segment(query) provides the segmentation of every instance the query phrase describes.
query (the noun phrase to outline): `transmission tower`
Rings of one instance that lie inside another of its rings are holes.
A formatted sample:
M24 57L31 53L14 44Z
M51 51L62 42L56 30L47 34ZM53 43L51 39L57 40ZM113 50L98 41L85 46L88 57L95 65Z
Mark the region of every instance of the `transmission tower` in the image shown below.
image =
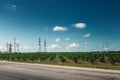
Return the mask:
M38 52L39 52L43 51L41 49L41 39L39 38L38 44L39 48L38 46Z
M106 52L110 51L109 50L109 44L110 43L106 42Z
M46 40L44 40L44 52L48 51L47 50Z
M10 42L9 47L9 53L12 53L12 44Z
M9 43L7 42L6 46L7 44L7 52L9 52Z
M104 48L105 48L104 44L101 45L102 49L102 52L104 52Z
M16 39L14 37L14 52L16 52Z
M19 54L19 43L17 43L17 51Z

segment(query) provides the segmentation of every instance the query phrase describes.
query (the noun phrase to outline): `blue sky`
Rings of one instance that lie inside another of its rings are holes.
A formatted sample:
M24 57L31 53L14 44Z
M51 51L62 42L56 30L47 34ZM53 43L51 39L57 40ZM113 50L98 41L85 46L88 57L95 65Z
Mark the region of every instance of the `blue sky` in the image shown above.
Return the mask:
M91 51L95 50L99 51L104 50L120 50L120 4L119 6L120 2L119 0L0 0L0 51L5 51L6 49L6 42L13 43L13 39L16 38L18 43L20 44L20 51L25 52L29 52L33 51L34 52L38 51L38 38L40 37L42 41L46 40L47 42L47 51L77 51L75 52L82 51ZM108 45L110 47L107 47L107 43Z

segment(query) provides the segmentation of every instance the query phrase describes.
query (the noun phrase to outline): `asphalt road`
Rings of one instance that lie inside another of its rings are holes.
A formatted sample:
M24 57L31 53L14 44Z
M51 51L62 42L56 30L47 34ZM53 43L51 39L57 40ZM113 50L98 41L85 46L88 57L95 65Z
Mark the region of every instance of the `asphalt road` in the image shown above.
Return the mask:
M116 71L108 70L99 69L83 68L70 67L58 66L49 65L35 64L21 63L9 62L3 61L1 62L0 63L0 80L120 80L120 71Z

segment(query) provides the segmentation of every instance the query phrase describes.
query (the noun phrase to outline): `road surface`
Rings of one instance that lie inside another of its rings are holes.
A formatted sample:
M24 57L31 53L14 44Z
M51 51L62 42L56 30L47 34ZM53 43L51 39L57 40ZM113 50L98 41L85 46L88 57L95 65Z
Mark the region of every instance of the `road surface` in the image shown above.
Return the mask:
M1 61L0 64L0 80L120 80L120 71L116 71L108 70L99 69L83 68L69 67L59 66L47 65L37 64L21 63L13 62Z

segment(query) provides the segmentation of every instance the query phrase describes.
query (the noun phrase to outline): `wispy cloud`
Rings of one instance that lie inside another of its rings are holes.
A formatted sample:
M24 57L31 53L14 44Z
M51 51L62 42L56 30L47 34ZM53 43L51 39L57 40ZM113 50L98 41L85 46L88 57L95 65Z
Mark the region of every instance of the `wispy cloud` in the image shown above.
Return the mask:
M104 48L105 51L106 49L106 51L110 49L108 48Z
M74 24L74 27L81 29L86 28L86 24L84 23L76 23L78 24Z
M17 6L18 5L12 4L7 4L9 3L5 4L5 7L10 10L16 10Z
M87 44L85 47L86 48L88 48Z
M12 5L11 8L13 10L15 10L17 7L17 5Z
M62 39L58 38L54 40L57 42L60 42L61 40Z
M25 49L23 50L32 49L32 46L26 45L22 45L24 46L20 46L20 49Z
M44 31L48 31L49 29L49 27L45 27L44 30Z
M70 49L77 48L80 46L78 43L71 43L73 44L68 44L66 47L66 49Z
M53 31L67 31L67 28L65 27L59 26L55 26L53 29Z
M82 36L85 38L87 38L91 36L91 35L92 34L88 33Z
M65 38L65 41L69 41L71 39L69 38Z
M89 42L84 42L85 45L89 44L87 43Z
M56 44L53 44L47 47L50 49L54 49L61 48L61 46Z

